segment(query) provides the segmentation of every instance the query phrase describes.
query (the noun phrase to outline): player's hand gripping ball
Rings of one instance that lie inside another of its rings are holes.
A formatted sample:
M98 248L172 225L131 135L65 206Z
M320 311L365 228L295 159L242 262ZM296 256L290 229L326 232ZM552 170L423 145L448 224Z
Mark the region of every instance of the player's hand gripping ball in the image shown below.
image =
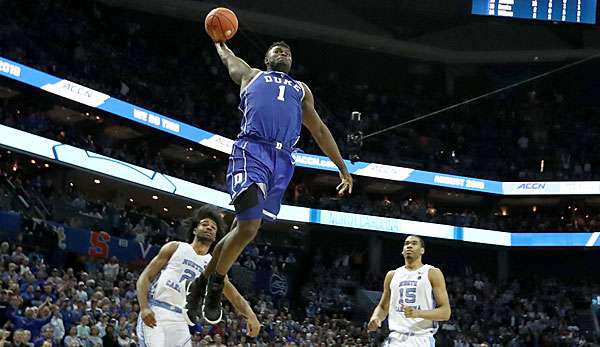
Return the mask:
M212 39L214 42L221 43L231 39L236 33L238 29L238 21L234 12L226 8L219 7L212 10L207 16L205 20L205 29L207 33Z

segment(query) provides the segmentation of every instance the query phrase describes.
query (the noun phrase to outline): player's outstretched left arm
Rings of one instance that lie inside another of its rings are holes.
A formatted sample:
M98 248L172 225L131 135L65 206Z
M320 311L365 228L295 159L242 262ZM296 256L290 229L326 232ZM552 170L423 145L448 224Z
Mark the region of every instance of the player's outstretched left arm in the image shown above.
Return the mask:
M227 300L234 306L235 310L247 320L247 334L252 337L258 336L261 326L256 315L249 304L230 281L226 276L224 283L224 288L223 293Z
M447 291L444 276L441 270L437 268L433 268L428 272L429 279L431 283L435 300L437 307L432 310L416 310L411 307L405 307L404 313L407 318L421 318L436 321L448 321L451 315L451 310Z
M309 87L304 83L302 83L305 93L302 106L303 110L303 123L308 129L318 145L321 149L334 163L339 168L341 183L337 186L338 194L342 195L346 193L352 194L353 181L352 177L349 173L341 155L338 147L330 131L321 119L316 110L314 104L314 97Z

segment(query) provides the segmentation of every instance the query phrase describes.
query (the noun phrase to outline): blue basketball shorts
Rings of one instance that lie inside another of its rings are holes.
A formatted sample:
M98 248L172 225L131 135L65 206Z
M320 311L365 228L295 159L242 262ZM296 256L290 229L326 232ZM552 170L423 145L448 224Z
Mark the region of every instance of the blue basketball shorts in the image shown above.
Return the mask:
M274 144L243 139L238 139L234 144L229 160L229 164L226 179L227 188L232 200L232 205L239 196L255 183L262 195L258 200L258 206L248 213L236 211L236 216L239 220L262 219L272 222L276 219L281 207L281 202L294 172L294 162L290 150Z

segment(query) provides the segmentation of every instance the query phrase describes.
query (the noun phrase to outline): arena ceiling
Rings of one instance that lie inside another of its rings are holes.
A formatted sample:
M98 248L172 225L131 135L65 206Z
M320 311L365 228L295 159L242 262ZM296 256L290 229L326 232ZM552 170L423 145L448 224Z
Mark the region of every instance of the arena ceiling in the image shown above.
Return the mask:
M484 63L556 61L589 56L600 52L600 31L594 26L586 25L560 24L512 19L470 16L470 0L453 0L449 1L431 0L381 0L376 2L359 0L322 0L288 1L264 0L258 1L236 0L221 1L205 0L100 0L108 5L155 13L188 20L201 21L212 8L224 5L234 9L240 20L242 29L287 38L301 37L421 60L449 63Z

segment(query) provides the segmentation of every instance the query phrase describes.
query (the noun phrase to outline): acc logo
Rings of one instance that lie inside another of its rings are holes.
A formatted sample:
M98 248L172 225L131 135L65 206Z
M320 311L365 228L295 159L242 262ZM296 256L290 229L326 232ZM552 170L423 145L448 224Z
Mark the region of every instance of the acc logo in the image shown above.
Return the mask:
M284 296L287 295L288 289L288 282L286 277L281 275L276 274L272 274L270 281L270 288L271 294L276 295Z
M534 190L538 190L545 189L546 184L544 183L522 183L516 188L523 190L523 189Z
M86 87L67 80L62 80L53 84L46 84L40 88L44 90L89 106L96 107L104 103L110 96L106 94L90 89Z
M359 175L363 175L369 177L373 177L394 180L399 181L403 181L407 179L411 174L415 170L407 168L380 164L371 163L360 169L356 170L354 174Z

